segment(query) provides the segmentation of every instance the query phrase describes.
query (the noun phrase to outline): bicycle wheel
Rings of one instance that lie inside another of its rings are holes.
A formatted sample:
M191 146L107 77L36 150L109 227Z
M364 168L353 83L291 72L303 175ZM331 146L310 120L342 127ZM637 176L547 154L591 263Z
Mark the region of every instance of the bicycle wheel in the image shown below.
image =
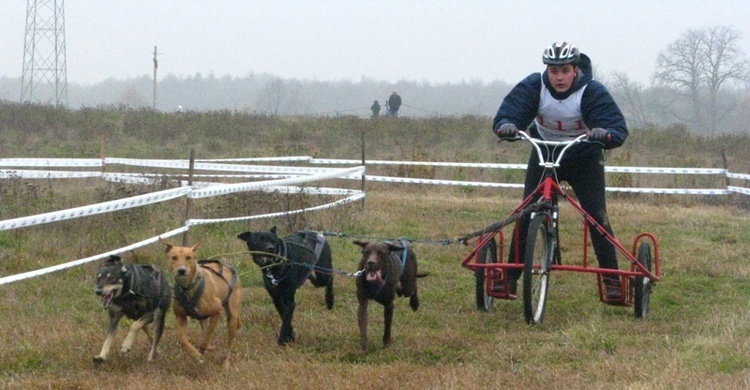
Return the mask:
M549 283L549 273L551 269L555 246L554 235L550 231L550 220L548 214L538 213L531 220L528 233L524 257L523 288L524 312L527 324L533 325L541 322L545 309Z
M489 296L486 291L486 277L491 271L486 268L481 268L476 270L475 271L476 306L478 310L487 312L491 310L493 301L493 297ZM489 241L478 251L477 258L477 263L484 264L497 263L497 245L494 237Z
M634 304L635 318L644 319L648 316L649 310L650 297L652 288L652 284L650 278L644 275L639 275L635 277L634 286ZM644 242L639 245L636 260L646 268L651 273L652 267L651 247L648 243Z

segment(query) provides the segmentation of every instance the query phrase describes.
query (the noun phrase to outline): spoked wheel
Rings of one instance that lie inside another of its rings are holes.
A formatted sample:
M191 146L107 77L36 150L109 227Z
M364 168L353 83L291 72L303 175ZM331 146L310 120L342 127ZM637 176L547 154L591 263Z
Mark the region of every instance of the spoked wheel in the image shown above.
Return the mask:
M649 315L649 305L652 286L651 279L645 275L639 275L635 277L634 284L634 302L635 318L644 319ZM639 245L636 260L646 268L650 273L652 270L652 263L651 248L649 244L644 242Z
M486 275L493 271L487 268L482 268L475 270L476 294L476 304L478 310L487 312L491 310L493 299L486 291ZM497 245L494 237L484 245L477 253L477 263L486 264L497 263Z
M542 213L538 213L531 220L529 227L524 257L523 290L524 311L526 322L531 325L537 324L541 322L545 309L549 283L549 276L553 259L555 246L554 235L550 231L550 222L549 215Z

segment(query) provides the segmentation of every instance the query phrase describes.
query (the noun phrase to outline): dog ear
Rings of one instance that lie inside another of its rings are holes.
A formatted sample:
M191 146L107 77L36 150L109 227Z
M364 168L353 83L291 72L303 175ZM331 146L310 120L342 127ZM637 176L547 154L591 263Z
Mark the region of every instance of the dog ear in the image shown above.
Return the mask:
M118 256L114 255L110 255L105 261L105 265L109 266L110 265L114 265L120 263L121 263L121 258Z
M273 226L270 230L270 232L274 234L275 235L277 230L276 226Z
M237 235L237 238L242 240L245 241L249 241L252 233L248 231L242 233Z
M162 239L163 238L159 237L159 242L166 246L165 251L165 253L168 253L174 246L174 244Z
M201 243L201 240L200 239L191 247L194 252L197 250Z
M366 241L362 241L356 240L352 242L354 243L354 244L359 246L363 248L364 248L370 243Z

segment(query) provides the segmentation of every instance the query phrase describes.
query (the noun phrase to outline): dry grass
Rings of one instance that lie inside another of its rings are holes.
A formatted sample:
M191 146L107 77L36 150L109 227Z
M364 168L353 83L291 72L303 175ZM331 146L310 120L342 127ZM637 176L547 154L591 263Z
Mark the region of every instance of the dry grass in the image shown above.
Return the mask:
M543 325L534 327L524 325L521 301L496 301L493 312L483 313L474 310L473 274L459 265L470 248L459 245L415 244L421 270L431 272L419 285L422 305L418 312L411 312L405 300L397 301L392 348L382 349L382 308L376 304L370 306L372 351L368 354L359 351L354 280L340 275L335 282L336 302L333 312L324 309L323 291L306 284L299 292L295 323L299 341L283 349L274 343L280 322L261 284L257 269L242 252L242 243L233 236L246 229L260 229L282 220L192 228L190 238L203 238L202 256L222 255L239 266L247 289L243 314L244 326L235 345L236 363L231 372L222 371L223 344L208 354L208 363L199 366L188 360L177 344L173 315L169 316L159 359L150 364L145 361L149 343L140 335L131 354L122 356L115 350L106 366L95 366L91 360L103 343L106 318L93 292L95 264L0 287L0 343L0 379L6 388L301 388L400 388L445 389L517 387L526 388L745 388L750 386L748 295L750 288L745 278L750 270L746 211L727 207L693 206L668 202L645 203L630 199L610 202L611 216L620 239L627 244L639 231L650 230L660 238L664 278L652 296L652 316L646 321L635 320L631 309L604 306L597 301L593 276L562 272L553 275L552 293ZM516 203L518 194L511 191L465 191L401 186L370 190L364 212L357 204L348 206L333 217L325 212L308 215L308 224L330 226L327 230L372 236L435 239L453 238L498 220ZM17 268L34 268L82 257L80 246L113 246L112 242L93 244L73 228L32 229L19 233L2 232L0 240L18 242L23 249L3 247L0 267L4 275ZM356 265L357 249L348 238L331 237L336 268L351 273ZM153 262L166 269L157 245L134 254L140 262ZM155 229L149 222L142 230L123 233L142 237ZM576 238L563 238L569 253L575 253ZM221 326L216 340L223 340L226 332ZM117 347L125 333L121 323Z
M250 388L483 389L510 387L555 389L588 388L670 389L675 388L750 388L750 326L748 306L750 263L747 198L735 198L613 194L609 199L610 216L618 237L628 248L635 234L649 230L659 236L663 276L651 299L652 313L647 321L634 320L632 309L609 307L598 303L593 275L554 273L548 311L541 327L525 326L521 301L497 301L489 314L474 310L474 275L459 264L471 249L460 245L414 244L422 269L431 275L419 281L422 307L411 313L405 300L397 301L391 349L381 348L382 308L371 304L370 354L359 351L354 280L340 275L335 281L336 303L333 311L325 310L322 291L307 285L298 292L295 326L300 341L283 349L274 343L280 322L260 282L260 276L236 234L277 225L282 232L300 228L321 229L356 236L442 240L466 234L503 218L519 201L517 191L369 183L365 210L356 205L269 221L191 227L190 241L200 238L202 257L221 256L239 267L246 287L244 326L235 345L236 365L229 373L222 370L223 344L200 367L187 359L176 341L174 317L169 314L159 360L147 364L148 343L140 334L130 355L116 354L126 326L121 324L116 347L106 367L91 363L103 343L107 319L94 292L95 263L0 287L0 382L4 388L93 389L97 388L242 389ZM353 118L288 118L239 115L223 112L172 115L144 110L90 109L75 111L38 106L0 104L0 157L81 157L186 158L194 147L198 158L288 155L360 159L362 134L366 135L367 159L521 163L528 157L528 146L497 145L488 118L474 117L370 121ZM10 275L98 254L183 226L184 200L0 233L0 275ZM731 172L750 173L747 157L748 135L707 138L675 129L633 129L627 143L609 156L610 166L722 167L721 151L726 151ZM126 197L154 189L134 186L105 185L95 180L28 181L12 179L0 181L0 220ZM243 216L325 202L318 199L294 199L271 194L241 194L193 202L192 218ZM368 166L368 174L518 183L524 172L441 168L435 169ZM721 176L611 175L610 185L634 186L715 188L724 186ZM349 237L330 237L337 270L354 272L359 252ZM571 210L562 209L565 259L575 259L580 238ZM161 245L123 254L124 259L165 268ZM223 340L226 332L220 326L216 340Z

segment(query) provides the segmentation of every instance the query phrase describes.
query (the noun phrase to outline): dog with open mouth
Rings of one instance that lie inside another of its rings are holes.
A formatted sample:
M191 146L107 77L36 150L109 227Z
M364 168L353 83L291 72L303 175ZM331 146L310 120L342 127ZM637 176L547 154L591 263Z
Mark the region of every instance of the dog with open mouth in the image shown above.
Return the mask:
M109 324L107 328L105 341L100 353L93 358L93 362L101 364L105 363L109 354L119 322L124 315L133 320L125 339L122 344L120 351L123 355L130 351L136 334L142 328L151 341L151 347L148 357L148 361L153 361L157 356L157 347L163 333L166 315L171 303L171 288L169 284L164 278L162 272L150 265L140 265L123 263L119 256L112 255L98 268L96 294L101 297L101 304L103 309L107 310L109 317ZM153 336L147 332L147 325L154 323Z
M425 277L428 273L418 273L417 257L413 249L409 247L405 239L398 242L388 241L375 242L359 241L352 242L362 248L362 255L358 267L360 271L356 279L358 305L358 322L360 334L360 345L362 350L368 351L369 345L367 333L368 323L368 300L373 300L384 306L384 325L383 346L388 347L391 343L391 328L393 317L395 296L408 297L411 309L416 312L420 304L417 292L417 278Z

